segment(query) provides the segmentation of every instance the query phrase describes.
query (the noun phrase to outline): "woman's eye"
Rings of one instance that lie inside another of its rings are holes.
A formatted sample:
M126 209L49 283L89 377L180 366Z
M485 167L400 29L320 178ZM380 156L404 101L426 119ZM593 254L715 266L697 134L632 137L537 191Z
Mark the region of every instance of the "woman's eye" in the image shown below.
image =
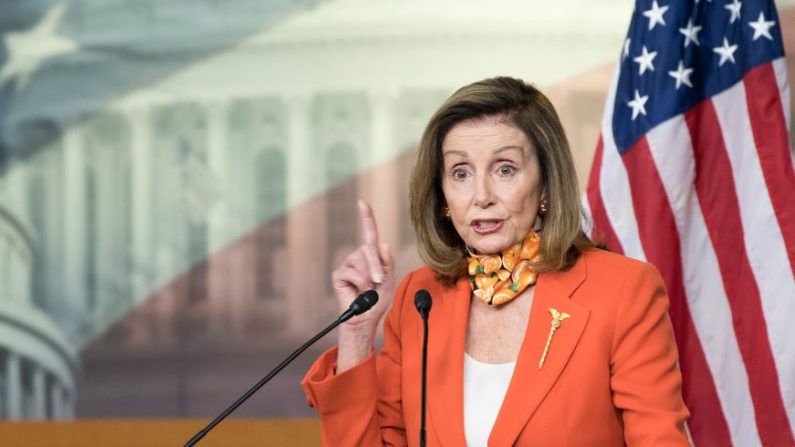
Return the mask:
M501 165L498 170L500 175L503 176L508 176L512 175L516 172L516 168L514 166L510 165Z
M466 178L467 174L466 170L460 168L452 170L452 174L453 178L457 180L462 180Z

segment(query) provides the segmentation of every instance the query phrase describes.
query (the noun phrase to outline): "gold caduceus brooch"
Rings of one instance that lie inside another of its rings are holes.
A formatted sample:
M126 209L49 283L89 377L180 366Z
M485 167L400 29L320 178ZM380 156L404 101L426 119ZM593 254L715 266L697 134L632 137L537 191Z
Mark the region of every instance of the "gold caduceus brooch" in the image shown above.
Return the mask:
M565 319L570 317L568 313L560 312L553 308L549 308L552 318L550 329L548 336L538 367L539 371L543 365L549 349L553 336L557 329L561 326L561 322Z

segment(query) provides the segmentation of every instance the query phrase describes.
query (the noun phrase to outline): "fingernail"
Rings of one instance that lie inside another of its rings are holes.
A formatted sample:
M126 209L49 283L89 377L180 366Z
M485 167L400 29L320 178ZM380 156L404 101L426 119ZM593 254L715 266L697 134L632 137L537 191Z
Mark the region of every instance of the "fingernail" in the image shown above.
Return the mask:
M372 278L373 282L379 284L383 282L383 278L382 276L378 274L374 274Z

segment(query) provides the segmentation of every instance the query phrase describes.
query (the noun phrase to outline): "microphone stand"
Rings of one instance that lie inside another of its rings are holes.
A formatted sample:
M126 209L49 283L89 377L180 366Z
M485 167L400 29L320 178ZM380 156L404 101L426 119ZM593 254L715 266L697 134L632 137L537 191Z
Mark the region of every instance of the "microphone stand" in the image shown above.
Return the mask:
M428 319L426 315L423 319L424 334L423 339L422 364L422 371L421 398L422 402L421 417L420 446L425 447L426 443L426 411L427 401L426 403L427 395L427 355L428 333Z
M425 447L426 443L426 417L427 395L427 355L428 335L429 331L428 326L428 318L432 303L432 300L428 291L424 289L420 289L415 295L415 305L423 321L423 337L421 379L421 411L420 430L419 443L420 447Z
M198 443L204 436L249 398L303 352L313 344L339 325L347 320L368 310L378 301L378 294L373 290L368 290L357 297L348 310L347 310L335 321L320 332L291 354L256 384L252 387L201 430L194 435L183 447L191 447Z

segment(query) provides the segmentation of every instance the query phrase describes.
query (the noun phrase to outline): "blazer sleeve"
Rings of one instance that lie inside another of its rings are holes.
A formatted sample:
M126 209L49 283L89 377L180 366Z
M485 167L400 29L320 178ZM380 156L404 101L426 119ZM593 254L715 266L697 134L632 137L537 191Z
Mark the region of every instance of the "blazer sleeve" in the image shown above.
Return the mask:
M326 446L342 447L351 446L406 446L407 441L402 409L401 386L401 315L407 287L410 280L410 274L400 284L395 294L393 304L384 322L384 346L377 357L371 354L366 360L340 374L336 374L337 347L323 353L310 368L302 382L309 404L314 407L320 416L322 444Z
M662 279L656 269L649 264L642 264L640 271L626 276L617 310L615 330L613 339L611 363L611 383L614 405L622 412L625 440L628 446L690 446L684 430L684 424L689 414L681 396L681 376L678 365L678 355L671 323L668 314L668 299Z

